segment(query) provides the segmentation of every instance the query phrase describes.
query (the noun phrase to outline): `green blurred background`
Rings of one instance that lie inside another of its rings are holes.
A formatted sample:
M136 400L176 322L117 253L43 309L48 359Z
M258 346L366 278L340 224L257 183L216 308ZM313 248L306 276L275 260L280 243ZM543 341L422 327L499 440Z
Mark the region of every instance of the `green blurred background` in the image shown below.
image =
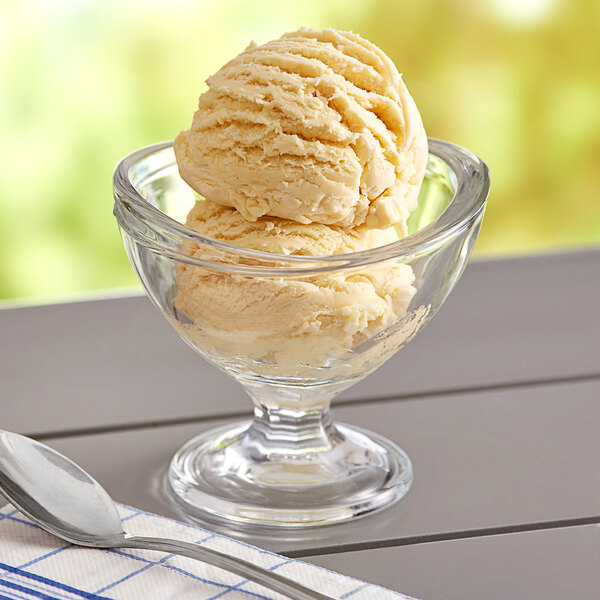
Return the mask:
M111 177L115 163L125 154L140 146L171 138L188 126L205 78L253 40L260 43L302 26L348 28L375 42L395 60L422 113L428 135L462 144L482 156L490 166L493 180L488 212L475 252L481 257L552 251L600 244L600 0L306 0L288 3L281 0L0 0L0 298L61 299L85 291L134 285L136 281L124 253L112 214Z

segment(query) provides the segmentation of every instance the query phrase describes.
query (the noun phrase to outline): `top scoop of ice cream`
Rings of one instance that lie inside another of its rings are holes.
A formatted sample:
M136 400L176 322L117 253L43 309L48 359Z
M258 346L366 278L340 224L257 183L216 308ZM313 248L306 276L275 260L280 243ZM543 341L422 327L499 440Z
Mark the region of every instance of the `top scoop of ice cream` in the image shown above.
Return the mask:
M254 221L265 214L299 222L354 227L361 225L381 229L404 222L416 205L418 191L424 175L427 155L427 139L418 110L392 61L376 46L355 34L328 29L320 32L302 29L260 46L252 45L207 80L209 90L202 94L190 129L179 134L174 146L181 177L194 189L212 202L236 208L246 220Z

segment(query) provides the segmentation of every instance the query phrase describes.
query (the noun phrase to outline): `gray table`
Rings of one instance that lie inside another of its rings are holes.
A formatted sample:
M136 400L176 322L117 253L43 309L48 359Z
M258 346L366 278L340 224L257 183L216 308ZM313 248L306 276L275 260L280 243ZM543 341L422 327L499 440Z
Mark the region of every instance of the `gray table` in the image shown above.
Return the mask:
M350 525L332 526L289 537L244 538L254 543L429 600L498 599L599 599L600 585L600 249L536 257L473 262L449 299L429 326L384 367L335 401L335 418L375 430L398 442L411 455L416 473L413 489L399 505ZM250 404L239 387L187 348L142 295L0 310L0 365L2 380L2 427L43 439L87 468L118 501L179 518L163 495L162 478L170 457L183 442L199 432L250 413Z

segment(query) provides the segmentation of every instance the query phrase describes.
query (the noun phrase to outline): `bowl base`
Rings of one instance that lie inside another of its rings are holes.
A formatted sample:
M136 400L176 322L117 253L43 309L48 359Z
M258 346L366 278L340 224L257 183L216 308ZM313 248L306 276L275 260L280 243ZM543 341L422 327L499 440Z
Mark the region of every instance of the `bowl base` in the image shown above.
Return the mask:
M256 436L250 421L209 431L191 440L180 449L172 460L168 474L168 490L180 509L193 520L222 519L239 524L299 528L336 523L360 517L391 505L407 493L412 482L412 467L408 456L392 442L374 433L346 425L334 425L329 443L321 447L311 446L310 451L293 447L272 449L261 436Z

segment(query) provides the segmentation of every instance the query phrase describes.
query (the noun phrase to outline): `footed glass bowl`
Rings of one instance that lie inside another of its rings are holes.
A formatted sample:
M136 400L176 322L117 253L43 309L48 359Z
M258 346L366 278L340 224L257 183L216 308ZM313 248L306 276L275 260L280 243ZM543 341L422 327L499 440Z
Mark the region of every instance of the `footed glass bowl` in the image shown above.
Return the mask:
M185 217L198 197L179 177L170 141L145 147L122 159L114 173L115 211L129 260L153 303L187 343L211 363L236 379L246 389L254 404L254 419L209 431L189 441L173 456L167 481L176 503L190 518L289 527L300 527L345 521L383 508L402 498L410 488L413 475L410 459L394 442L360 428L332 422L329 405L336 395L371 373L403 347L435 314L461 275L478 234L490 185L487 166L471 151L431 138L428 166L417 209L408 222L408 235L387 236L392 242L369 250L330 256L282 255L235 247L204 236L185 226ZM220 400L203 398L203 403Z

